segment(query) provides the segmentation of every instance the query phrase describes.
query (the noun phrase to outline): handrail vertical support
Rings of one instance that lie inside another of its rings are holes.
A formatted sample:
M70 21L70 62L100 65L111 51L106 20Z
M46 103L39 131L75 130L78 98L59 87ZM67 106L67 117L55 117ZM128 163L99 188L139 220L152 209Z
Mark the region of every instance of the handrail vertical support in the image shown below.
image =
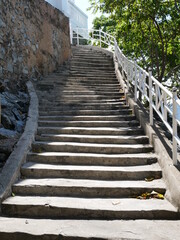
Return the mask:
M69 23L69 27L70 35L70 42L72 46L73 43L73 33L71 23Z
M101 29L99 29L99 33L100 43L100 48L102 46L101 39Z
M153 106L152 91L152 71L153 70L149 69L149 113L150 121L150 125L153 126Z
M135 59L134 63L135 71L135 78L134 81L135 79L134 92L134 98L136 103L137 101L137 62Z
M177 139L176 141L177 135L177 102L176 104L177 96L177 88L174 87L173 90L173 164L176 165L177 165Z
M77 44L79 47L79 29L77 27Z
M1 124L1 95L0 97L0 126Z

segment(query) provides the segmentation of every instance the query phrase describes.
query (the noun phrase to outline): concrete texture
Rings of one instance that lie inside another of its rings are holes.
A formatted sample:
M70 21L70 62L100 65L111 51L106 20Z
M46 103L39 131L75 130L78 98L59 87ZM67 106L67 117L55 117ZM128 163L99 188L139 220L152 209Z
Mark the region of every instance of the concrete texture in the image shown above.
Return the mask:
M145 178L149 178L153 177L153 178L157 179L161 177L161 170L158 164L154 164L142 166L131 166L121 167L115 166L117 167L111 166L81 166L67 165L69 166L64 165L42 164L28 162L21 168L21 172L23 176L37 178L71 178L87 179L122 180L144 180Z
M12 216L38 218L66 219L104 219L108 220L115 219L136 219L138 215L138 219L164 219L168 220L175 219L175 220L179 219L179 215L175 207L166 200L152 199L146 200L142 200L130 198L91 198L59 197L55 197L23 196L17 196L15 197L11 197L4 201L2 207L3 213L7 215Z
M105 221L93 220L89 221L81 220L48 220L21 218L0 218L0 236L1 240L25 240L23 239L32 240L83 240L87 239L96 240L139 240L179 240L180 230L180 221L165 221L135 220L123 221L119 220L115 221Z
M27 154L30 148L35 136L37 130L38 110L38 99L35 91L33 86L31 82L27 82L27 86L30 97L30 103L29 107L28 116L24 132L18 142L14 150L8 159L1 173L0 174L0 203L11 194L11 187L14 182L19 178L20 174L20 168L23 162L25 162Z
M109 166L135 166L150 164L157 162L157 160L156 155L152 153L150 154L141 154L143 153L137 154L111 154L109 157L109 154L100 154L86 153L86 156L82 153L74 153L52 152L45 152L43 153L29 153L27 157L30 162L48 163L55 164L60 164L64 165L65 164L70 165L68 164L79 165L89 165L96 166L94 165Z
M145 192L149 192L155 191L164 194L165 192L165 184L161 179L150 182L145 182L144 180L140 181L108 181L81 179L83 180L77 179L64 179L58 178L54 179L50 179L44 178L46 179L26 179L21 181L13 186L13 192L19 195L32 195L30 194L42 196L47 194L47 192L49 196L56 196L91 197L112 197L112 196L120 198L125 197L139 196L141 194Z

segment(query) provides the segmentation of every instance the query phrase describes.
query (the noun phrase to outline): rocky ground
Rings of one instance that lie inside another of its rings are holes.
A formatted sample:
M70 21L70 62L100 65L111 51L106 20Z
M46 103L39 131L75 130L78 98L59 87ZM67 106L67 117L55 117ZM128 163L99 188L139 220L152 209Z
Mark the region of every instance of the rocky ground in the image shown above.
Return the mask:
M1 171L7 159L11 153L14 147L22 133L25 125L28 109L29 99L25 85L25 83L20 84L16 82L14 85L8 81L0 81L0 87L1 109L1 113L0 136L0 171Z

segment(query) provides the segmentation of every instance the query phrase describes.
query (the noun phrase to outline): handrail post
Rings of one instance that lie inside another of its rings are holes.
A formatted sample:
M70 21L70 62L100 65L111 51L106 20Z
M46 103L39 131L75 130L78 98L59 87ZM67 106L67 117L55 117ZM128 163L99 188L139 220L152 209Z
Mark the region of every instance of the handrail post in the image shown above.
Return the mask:
M1 124L1 95L0 97L0 126Z
M177 88L174 87L173 90L173 164L176 165L177 165L177 139L176 141L177 133L177 102L176 104L177 96Z
M73 35L71 23L69 23L70 37L70 42L72 46L73 43Z
M114 46L115 56L116 58L117 52L117 45L115 37L114 40Z
M79 47L79 29L77 27L77 44Z
M101 43L101 29L99 29L99 33L100 43L100 48L102 44Z
M134 63L135 71L135 78L134 81L135 79L134 92L134 98L136 103L137 101L137 62L135 59Z
M149 113L150 121L150 125L153 126L153 107L152 104L153 106L152 91L152 71L150 67L149 72Z
M92 47L93 45L94 34L94 30L92 30L91 45Z

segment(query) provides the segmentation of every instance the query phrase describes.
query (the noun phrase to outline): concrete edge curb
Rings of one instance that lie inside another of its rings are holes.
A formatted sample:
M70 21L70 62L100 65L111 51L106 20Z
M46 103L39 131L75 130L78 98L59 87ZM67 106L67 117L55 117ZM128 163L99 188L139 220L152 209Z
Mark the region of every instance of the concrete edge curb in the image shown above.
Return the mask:
M30 98L30 102L27 119L24 131L13 151L6 162L1 173L0 174L0 210L1 208L1 204L4 199L8 197L11 193L11 189L12 185L16 182L20 175L20 168L22 164L26 161L26 157L29 150L34 139L37 130L38 114L39 116L38 107L39 103L38 102L38 98L36 94L35 90L31 81L28 81L26 85L27 85L28 91Z
M133 97L129 92L128 94L127 88L120 72L118 64L114 56L114 62L116 75L125 92L126 100L130 107L133 111L140 123L145 133L149 138L150 140L150 144L152 144L154 148L154 152L156 153L158 157L158 161L162 170L163 177L167 187L166 197L178 210L180 213L180 174L176 167L173 164L172 160L169 155L166 148L165 147L161 141L157 133L158 129L155 128L157 127L151 127L149 123L149 118L148 120L147 114L144 108L139 104L134 101Z

